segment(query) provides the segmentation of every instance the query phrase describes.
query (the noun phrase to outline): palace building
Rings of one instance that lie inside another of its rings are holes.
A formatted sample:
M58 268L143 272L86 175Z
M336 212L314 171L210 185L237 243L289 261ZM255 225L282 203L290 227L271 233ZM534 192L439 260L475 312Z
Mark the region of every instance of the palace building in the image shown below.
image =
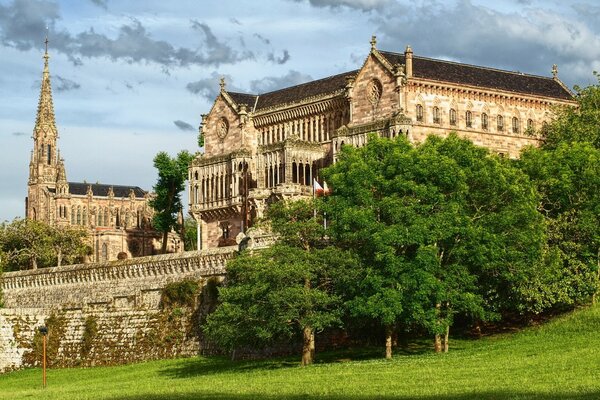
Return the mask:
M342 145L363 146L371 132L383 137L407 136L412 142L421 142L430 134L444 136L453 131L459 135L502 156L516 158L524 146L539 144L536 132L552 118L555 107L576 105L572 93L559 79L556 66L552 66L552 77L544 77L416 56L409 46L401 53L378 50L373 36L370 51L360 69L264 94L235 93L227 90L222 79L220 92L208 114L202 116L201 132L205 141L205 152L195 158L189 170L190 194L190 212L199 223L202 248L228 245L258 217L262 216L268 204L279 199L311 196L313 178L318 178L320 169L333 163Z
M34 145L29 166L28 195L26 199L26 218L45 222L54 226L79 226L89 231L92 250L90 259L94 261L106 261L121 258L156 254L160 246L160 233L152 229L151 223L153 212L148 203L151 194L136 186L126 186L81 182L68 182L64 162L60 155L57 142L59 137L55 118L48 61L47 39L38 109L33 135ZM179 248L179 241L172 234L168 249L173 252Z

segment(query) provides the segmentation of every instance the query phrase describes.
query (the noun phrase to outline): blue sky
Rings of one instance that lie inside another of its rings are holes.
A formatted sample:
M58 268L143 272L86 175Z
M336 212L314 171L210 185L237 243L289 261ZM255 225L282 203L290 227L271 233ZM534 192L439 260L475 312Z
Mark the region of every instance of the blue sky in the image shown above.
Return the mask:
M516 0L512 1L288 0L239 1L133 1L99 0L62 1L40 0L0 0L0 210L0 221L24 215L29 155L43 62L43 42L48 25L50 62L61 153L66 163L68 180L135 185L150 190L157 177L151 162L156 153L163 150L173 154L182 149L197 151L196 138L201 114L208 112L217 93L219 77L225 76L229 88L240 91L263 92L358 68L368 53L371 34L377 35L379 49L401 52L409 43L417 55L426 56L549 76L553 62L559 65L559 77L570 87L595 83L592 71L600 69L600 5L592 0L558 1Z

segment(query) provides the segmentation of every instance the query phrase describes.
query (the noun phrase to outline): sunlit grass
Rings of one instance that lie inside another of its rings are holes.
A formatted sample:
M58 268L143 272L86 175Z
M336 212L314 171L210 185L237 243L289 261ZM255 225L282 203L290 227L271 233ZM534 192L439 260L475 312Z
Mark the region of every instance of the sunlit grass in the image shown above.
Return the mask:
M49 370L47 389L41 389L41 370L31 369L0 376L0 398L9 399L239 399L422 399L600 399L600 306L575 312L539 327L527 329L519 333L499 335L477 340L457 340L452 342L450 353L438 355L429 352L400 352L390 361L380 359L380 349L364 349L320 354L318 364L303 369L296 358L248 362L231 362L225 357L202 357L187 359L167 360L107 368Z

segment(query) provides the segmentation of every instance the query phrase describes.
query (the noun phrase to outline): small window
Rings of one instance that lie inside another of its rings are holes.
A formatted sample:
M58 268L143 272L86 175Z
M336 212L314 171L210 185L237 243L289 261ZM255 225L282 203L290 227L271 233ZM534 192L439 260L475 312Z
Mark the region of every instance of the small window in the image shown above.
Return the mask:
M497 121L497 129L500 133L501 132L504 130L504 123L503 116L499 115L498 114Z
M52 149L51 145L47 145L47 164L50 165L51 163L52 153Z
M227 222L223 222L221 225L222 233L222 239L229 239L230 235L230 232L229 225Z
M519 119L517 117L513 117L512 120L512 132L515 133L519 133L520 129L519 123Z
M440 124L441 122L439 109L438 107L434 107L433 110L433 123L436 124Z
M449 119L450 125L455 126L456 126L457 122L457 114L455 109L450 109L449 115Z
M530 131L534 130L534 123L532 119L528 119L527 122L527 130Z
M423 108L420 104L416 106L416 117L417 121L422 122L423 120Z
M467 111L465 115L465 117L466 127L471 128L472 126L472 113L469 111Z
M487 130L488 128L488 115L485 113L483 113L481 117L481 125L483 130Z

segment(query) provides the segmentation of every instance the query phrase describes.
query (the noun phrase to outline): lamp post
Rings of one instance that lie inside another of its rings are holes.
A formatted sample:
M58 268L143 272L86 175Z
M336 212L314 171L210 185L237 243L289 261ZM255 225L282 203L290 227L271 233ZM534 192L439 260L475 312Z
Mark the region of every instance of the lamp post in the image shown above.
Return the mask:
M39 326L38 330L42 336L43 344L42 365L42 378L43 388L46 388L46 339L48 332L48 328L45 326Z

